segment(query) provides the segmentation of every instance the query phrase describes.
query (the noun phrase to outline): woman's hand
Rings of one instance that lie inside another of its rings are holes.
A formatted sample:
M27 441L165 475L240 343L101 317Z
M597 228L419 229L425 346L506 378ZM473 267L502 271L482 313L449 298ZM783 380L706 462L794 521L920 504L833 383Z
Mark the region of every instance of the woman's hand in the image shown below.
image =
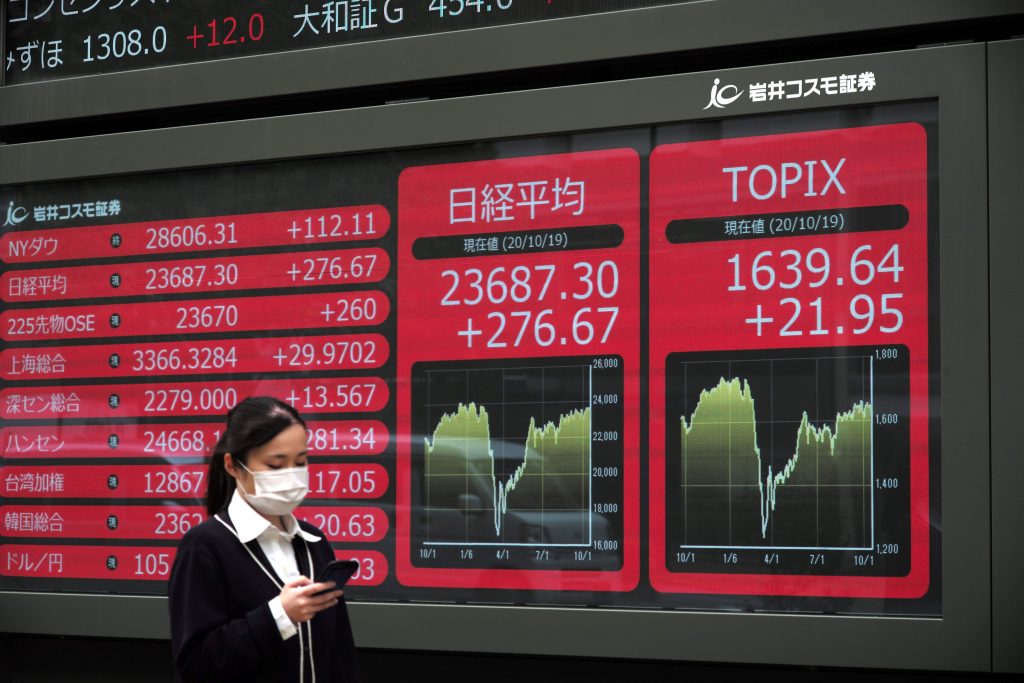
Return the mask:
M312 619L315 614L338 604L338 600L343 594L341 590L332 590L336 584L330 581L321 583L317 583L304 576L299 576L286 582L280 594L282 606L287 616L296 624L303 623Z

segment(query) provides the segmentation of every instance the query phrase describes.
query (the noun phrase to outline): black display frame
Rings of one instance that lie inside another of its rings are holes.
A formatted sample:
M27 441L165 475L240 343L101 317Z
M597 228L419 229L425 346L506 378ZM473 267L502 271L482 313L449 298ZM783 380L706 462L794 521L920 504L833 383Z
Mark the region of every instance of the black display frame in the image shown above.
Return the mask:
M992 639L989 435L971 427L989 423L989 403L970 398L989 394L988 238L964 227L987 225L985 128L985 45L966 45L445 100L12 146L0 149L0 184L15 184L434 145L480 140L807 110L917 100L936 100L939 112L940 343L942 351L941 443L943 452L977 459L966 471L957 457L942 457L943 616L939 618L873 618L814 615L360 603L350 606L360 647L784 664L990 671ZM128 638L167 638L166 603L162 597L0 593L0 631ZM752 102L741 99L722 109L706 106L715 77L726 83L753 83L870 71L879 79L874 90L812 100ZM507 635L499 645L486 636L497 625ZM324 136L343 129L361 134Z
M991 339L991 365L999 371L992 374L992 517L993 671L1003 673L1024 671L1024 651L1020 647L1020 612L1024 607L1024 593L1020 586L1020 578L1024 573L1024 549L1020 542L1020 520L1024 518L1024 497L1019 495L1024 479L1024 461L1021 457L1017 426L1016 392L1024 378L1024 359L1020 352L1024 339L1024 325L1019 314L1021 293L1024 289L1024 272L1020 267L1020 256L1024 248L1019 218L1020 158L1024 151L1024 133L1018 125L1024 113L1024 94L1015 86L1024 58L1024 39L993 42L988 49L989 117L989 151Z
M990 21L1021 16L1021 6L1013 0L986 0L970 3L948 0L930 2L870 0L858 4L792 0L784 9L758 0L715 0L645 8L374 41L85 76L0 87L0 129L44 123L248 101L258 109L258 100L407 84L471 78L487 74L527 73L531 70L609 63L614 60L651 58L828 36L848 38L873 32L945 27L960 22ZM428 90L416 97L444 97L449 86L439 84L436 94ZM0 31L0 54L5 54L4 31ZM383 94L378 101L409 96ZM7 6L1 3L0 26Z

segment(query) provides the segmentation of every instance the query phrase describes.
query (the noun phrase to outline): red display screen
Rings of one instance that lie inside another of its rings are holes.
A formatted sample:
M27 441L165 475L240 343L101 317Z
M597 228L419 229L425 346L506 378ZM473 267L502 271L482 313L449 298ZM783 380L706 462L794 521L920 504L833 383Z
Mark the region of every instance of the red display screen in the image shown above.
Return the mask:
M662 146L651 159L651 560L653 586L661 591L861 597L920 597L929 585L929 368L927 156L926 132L920 125L910 123ZM680 317L677 291L693 302Z
M383 206L347 206L330 208L185 218L164 217L154 220L129 223L112 223L83 227L69 227L56 232L52 230L25 230L0 236L0 260L9 265L88 258L121 258L130 256L178 253L199 253L217 250L351 242L380 239L390 228L390 215ZM101 200L71 204L46 204L40 206L39 222L105 217L121 213L121 203Z
M639 309L639 160L635 150L614 150L406 169L399 180L399 213L406 228L398 234L399 302L398 374L410 379L398 389L398 434L409 435L398 442L398 540L396 562L399 580L410 585L567 590L630 590L639 580L639 462L629 455L638 449ZM595 480L594 469L614 471L616 475Z
M221 424L183 423L175 424L159 423L147 424L130 423L99 425L51 425L7 427L0 429L0 457L9 459L114 458L159 457L165 459L203 457L221 435ZM385 451L390 436L386 425L376 420L312 421L308 422L308 441L312 457L346 455L375 455Z
M344 250L339 254L319 252L293 252L271 255L212 258L91 266L33 269L4 274L0 279L0 299L11 302L85 299L115 294L119 296L145 296L170 293L221 292L227 290L266 289L292 286L297 284L332 285L380 281L389 273L388 253L376 248Z
M42 350L30 347L0 351L0 376L7 380L17 380L27 377L47 379L107 377L142 377L200 372L205 374L260 373L302 370L352 370L360 368L379 368L387 362L391 348L386 338L378 334L358 334L261 339L256 338L210 341L145 342L96 346L54 346Z
M247 396L273 394L294 405L309 421L310 492L297 514L325 532L338 556L362 563L347 595L354 600L921 615L941 615L938 416L938 267L934 106L913 104L720 122L670 124L635 129L0 188L7 224L0 247L0 589L161 594L179 537L203 520L208 457L230 407Z

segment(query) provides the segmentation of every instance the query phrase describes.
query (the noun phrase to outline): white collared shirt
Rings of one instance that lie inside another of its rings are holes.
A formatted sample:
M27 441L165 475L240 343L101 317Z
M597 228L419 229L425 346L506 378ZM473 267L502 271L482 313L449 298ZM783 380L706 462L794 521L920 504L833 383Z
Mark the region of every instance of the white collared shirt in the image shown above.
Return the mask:
M227 510L239 539L243 544L255 539L277 575L284 583L300 574L292 542L296 533L307 542L320 542L320 538L301 529L295 516L291 513L281 516L287 531L281 531L251 507L236 489L233 494ZM284 611L280 596L276 596L268 604L282 637L285 641L297 633L297 628Z

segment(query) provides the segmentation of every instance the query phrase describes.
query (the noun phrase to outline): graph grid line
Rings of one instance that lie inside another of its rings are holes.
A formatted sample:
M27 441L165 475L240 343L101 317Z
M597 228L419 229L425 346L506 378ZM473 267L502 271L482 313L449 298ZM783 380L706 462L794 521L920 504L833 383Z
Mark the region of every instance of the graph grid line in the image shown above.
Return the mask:
M806 357L691 360L680 363L682 400L678 405L676 426L679 451L682 549L763 550L819 550L868 551L874 549L874 364L872 356L823 356ZM787 381L775 381L777 372Z
M425 496L426 534L422 545L465 546L590 547L593 538L592 501L592 367L588 365L430 369L423 372L426 386L425 423L428 427L421 444L413 443L414 453L421 453ZM489 386L491 397L480 397L483 386Z

